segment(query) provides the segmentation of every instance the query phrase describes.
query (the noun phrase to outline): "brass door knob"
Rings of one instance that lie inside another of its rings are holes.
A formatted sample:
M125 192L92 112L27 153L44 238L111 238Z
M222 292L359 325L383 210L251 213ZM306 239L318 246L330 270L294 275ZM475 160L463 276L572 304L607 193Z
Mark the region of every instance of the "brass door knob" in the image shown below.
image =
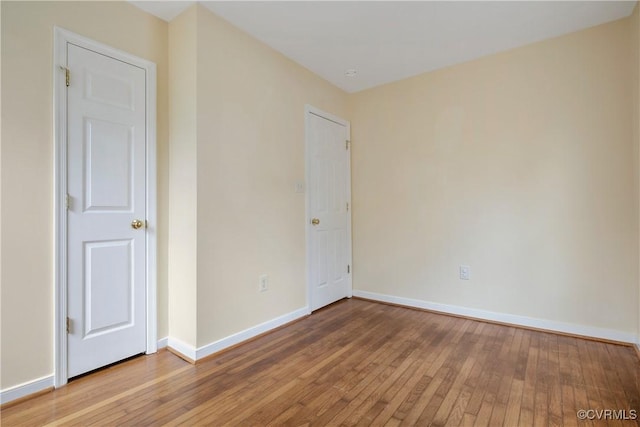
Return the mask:
M319 224L320 222L321 221L317 218L313 218L311 221L311 224L314 225L314 226Z
M131 224L132 228L135 229L139 229L143 227L145 222L138 219L134 219Z

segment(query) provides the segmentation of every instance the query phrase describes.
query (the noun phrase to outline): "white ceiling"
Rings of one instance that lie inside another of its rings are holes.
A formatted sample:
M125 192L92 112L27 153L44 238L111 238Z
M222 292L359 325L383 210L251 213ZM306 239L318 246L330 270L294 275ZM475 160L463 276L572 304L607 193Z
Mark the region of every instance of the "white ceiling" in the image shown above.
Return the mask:
M284 1L200 1L207 8L258 39L348 92L354 92L368 88L568 33L629 16L637 2L631 1L521 1L515 2L467 1ZM131 1L136 5L166 20L171 20L194 1ZM357 69L357 76L349 78L345 76L346 69Z

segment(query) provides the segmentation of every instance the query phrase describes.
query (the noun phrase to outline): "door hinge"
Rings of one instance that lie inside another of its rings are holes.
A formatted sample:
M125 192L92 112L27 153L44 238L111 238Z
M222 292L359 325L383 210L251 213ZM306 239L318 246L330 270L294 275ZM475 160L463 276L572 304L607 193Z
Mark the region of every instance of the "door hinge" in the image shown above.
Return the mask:
M71 209L70 208L70 197L68 193L66 194L65 195L65 205L67 210Z
M349 211L349 204L347 201L346 206L346 211Z
M71 320L68 316L66 319L66 332L69 333L70 333L71 329Z
M348 150L351 143L351 141L350 140L346 140L345 142L345 146L346 150Z
M66 86L69 87L70 85L70 71L67 67L61 66L59 66L61 70L62 70L65 72L65 76Z
M348 265L347 268L347 273L350 274L350 265Z

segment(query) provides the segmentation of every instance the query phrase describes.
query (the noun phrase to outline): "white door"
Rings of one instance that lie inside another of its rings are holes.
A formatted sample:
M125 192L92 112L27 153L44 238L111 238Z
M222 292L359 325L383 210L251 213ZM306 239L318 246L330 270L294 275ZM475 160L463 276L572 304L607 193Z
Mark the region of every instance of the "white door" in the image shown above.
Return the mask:
M145 163L146 133L145 125L146 109L145 90L146 78L144 69L72 44L67 42L67 65L71 76L67 91L68 142L67 155L68 207L67 213L68 331L68 376L72 377L143 352L146 348L146 249L145 244L146 222L146 167Z
M308 250L310 298L311 310L315 310L345 297L351 297L351 245L350 222L350 169L349 126L347 122L318 111L307 111L307 135L308 225Z

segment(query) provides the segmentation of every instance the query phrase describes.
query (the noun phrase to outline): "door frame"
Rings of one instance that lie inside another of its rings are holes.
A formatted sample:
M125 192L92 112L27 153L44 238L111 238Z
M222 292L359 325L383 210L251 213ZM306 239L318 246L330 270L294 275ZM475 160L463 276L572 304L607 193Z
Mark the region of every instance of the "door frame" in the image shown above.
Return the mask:
M53 84L54 184L54 310L54 386L59 387L66 384L68 380L66 319L67 315L67 143L67 93L66 88L67 42L130 64L145 70L146 83L146 214L146 219L149 225L146 229L146 354L155 353L157 349L157 276L157 238L156 137L156 67L155 63L132 55L61 28L54 25Z
M305 108L305 185L306 189L305 194L305 237L306 243L305 247L306 253L306 284L307 296L306 301L308 314L312 313L312 291L311 268L311 249L310 251L311 236L310 217L311 219L310 204L310 166L311 162L310 153L310 115L314 115L344 126L345 126L349 148L347 152L348 159L347 164L347 199L349 204L349 208L347 216L347 256L348 262L351 267L351 271L348 277L349 290L347 296L351 299L353 292L353 283L352 279L353 275L352 250L352 211L351 188L351 146L350 142L351 138L350 122L306 103Z

